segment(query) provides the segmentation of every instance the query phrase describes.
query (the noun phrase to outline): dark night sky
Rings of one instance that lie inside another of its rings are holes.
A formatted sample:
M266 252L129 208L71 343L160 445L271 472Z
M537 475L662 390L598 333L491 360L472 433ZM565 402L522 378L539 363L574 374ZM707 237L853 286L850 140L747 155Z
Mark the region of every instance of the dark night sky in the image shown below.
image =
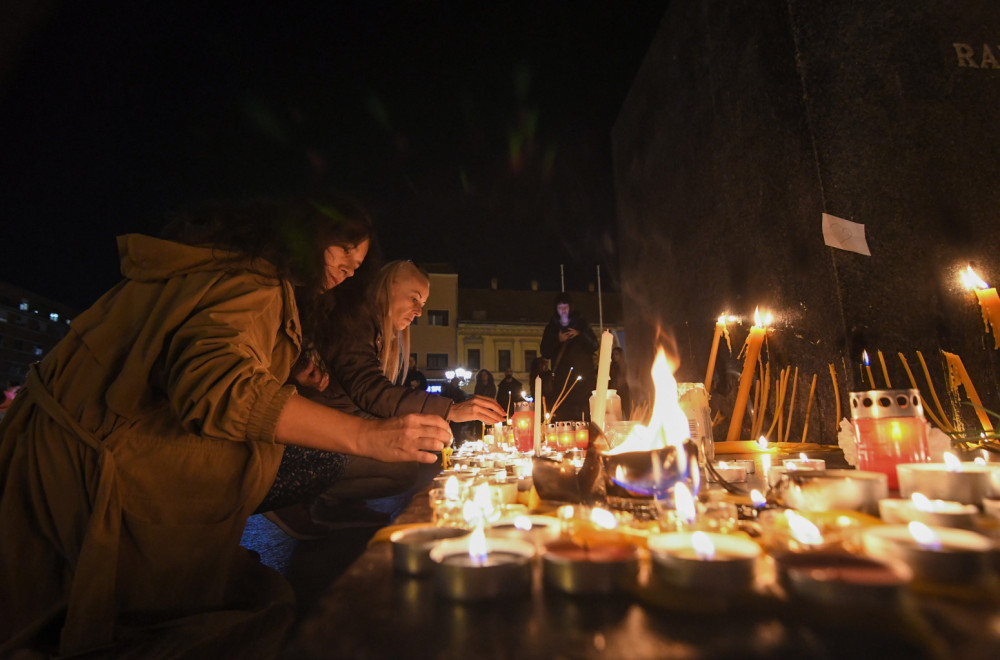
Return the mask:
M454 263L462 286L486 286L493 275L510 288L526 288L533 278L550 290L559 286L559 263L566 264L567 289L585 288L600 264L604 289L615 289L616 263L610 130L669 0L510 2L266 2L261 0L140 3L133 0L49 3L50 13L19 33L21 45L0 66L0 279L81 308L118 280L114 235L134 231L155 232L165 212L208 200L338 189L357 195L373 213L386 257Z

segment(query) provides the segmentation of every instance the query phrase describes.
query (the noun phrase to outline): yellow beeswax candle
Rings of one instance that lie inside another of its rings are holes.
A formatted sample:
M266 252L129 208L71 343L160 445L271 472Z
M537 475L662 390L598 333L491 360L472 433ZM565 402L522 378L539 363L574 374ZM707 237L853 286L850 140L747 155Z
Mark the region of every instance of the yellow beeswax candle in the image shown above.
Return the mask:
M949 370L951 389L956 392L959 385L963 386L967 397L975 406L977 416L985 432L993 432L993 427L988 416L982 407L982 403L962 361L958 355L943 351Z
M737 396L727 436L727 441L731 442L740 440L740 436L745 409L754 377L758 358L766 335L767 327L762 321L758 308L754 314L754 324L751 328L746 342L744 364L738 389Z
M979 303L984 324L984 331L993 333L994 338L994 349L1000 348L1000 333L998 333L998 324L1000 324L1000 300L996 288L989 287L970 266L961 274L961 279L965 287L974 291Z

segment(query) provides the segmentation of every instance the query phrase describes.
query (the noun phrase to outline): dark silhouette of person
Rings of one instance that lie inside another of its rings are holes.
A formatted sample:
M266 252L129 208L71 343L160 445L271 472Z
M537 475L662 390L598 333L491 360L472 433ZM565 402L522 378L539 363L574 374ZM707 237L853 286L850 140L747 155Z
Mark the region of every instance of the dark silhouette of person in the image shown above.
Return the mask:
M570 295L562 291L554 299L555 312L544 330L541 345L541 355L550 360L553 373L553 400L549 405L550 410L554 410L552 420L579 420L585 416L589 418L589 397L596 384L596 372L593 355L600 345L588 322L580 315L573 311ZM558 404L559 396L566 397Z
M512 369L508 367L505 371L505 376L497 385L496 399L500 406L506 410L509 416L514 404L523 400L522 393L523 387L522 383L513 376Z
M408 370L405 377L404 384L413 389L426 391L428 385L426 377L417 367L416 358L410 355L408 365Z

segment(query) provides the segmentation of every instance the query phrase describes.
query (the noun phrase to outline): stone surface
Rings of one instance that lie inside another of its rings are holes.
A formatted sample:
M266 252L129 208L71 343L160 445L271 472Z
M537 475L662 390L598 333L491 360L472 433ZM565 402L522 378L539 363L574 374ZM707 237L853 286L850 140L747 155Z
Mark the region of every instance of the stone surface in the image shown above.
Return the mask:
M948 406L940 348L960 355L987 407L998 408L998 353L984 330L975 296L959 287L957 273L970 262L987 282L1000 285L1000 137L993 110L1000 102L1000 5L984 0L955 3L946 0L865 2L860 0L731 2L726 0L674 0L636 77L613 131L616 188L626 328L633 379L647 380L657 322L674 335L682 364L678 380L703 380L715 321L724 310L748 319L757 305L772 310L777 317L768 341L774 372L788 364L800 367L792 440L800 439L812 374L818 375L808 441L835 443L838 417L849 416L847 392L871 387L861 380L861 354L867 349L879 388L884 386L875 351L883 350L894 387L910 386L897 354L903 351L926 398L929 394L915 351L923 353L944 406ZM826 247L821 228L822 212L865 225L871 257ZM729 414L741 364L722 346L712 406ZM734 352L739 350L751 323L731 326ZM837 369L841 407L836 411L830 363ZM965 422L975 422L970 409L964 408Z

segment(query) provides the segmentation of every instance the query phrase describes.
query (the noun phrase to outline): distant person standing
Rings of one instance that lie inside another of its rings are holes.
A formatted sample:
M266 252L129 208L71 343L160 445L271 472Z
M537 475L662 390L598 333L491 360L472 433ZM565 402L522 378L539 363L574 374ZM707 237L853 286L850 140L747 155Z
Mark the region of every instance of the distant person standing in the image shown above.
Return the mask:
M550 360L553 373L553 396L558 397L565 383L568 394L556 410L553 419L558 420L580 420L582 416L589 415L589 397L596 384L596 371L594 363L594 354L599 347L599 343L588 322L581 316L573 311L571 297L563 291L555 296L555 313L544 330L541 345L541 355ZM577 378L582 379L573 385Z
M409 355L408 370L405 377L404 384L409 387L415 390L421 390L426 391L428 385L426 377L417 367L416 359L413 355Z
M513 376L512 369L508 367L505 371L505 376L497 385L496 400L500 405L509 415L514 403L523 400L521 393L523 389L523 384Z

